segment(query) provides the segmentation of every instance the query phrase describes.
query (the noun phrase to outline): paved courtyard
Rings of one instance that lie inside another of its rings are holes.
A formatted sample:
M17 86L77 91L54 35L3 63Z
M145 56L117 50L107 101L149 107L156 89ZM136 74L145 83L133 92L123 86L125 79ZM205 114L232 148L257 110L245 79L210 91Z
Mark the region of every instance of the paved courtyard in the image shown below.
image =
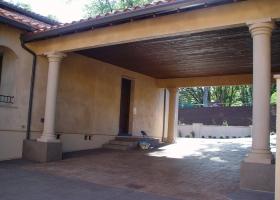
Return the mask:
M273 200L273 195L269 193L259 193L239 190L239 168L240 162L245 156L251 145L251 138L242 139L178 139L176 144L164 146L157 150L151 151L137 151L125 152L105 150L95 150L86 152L66 154L63 161L42 164L23 161L12 161L0 163L0 199L9 200L26 199L31 200L60 199L75 200L81 199L85 200L90 199L101 200L118 199L127 200L125 199L166 200L178 199L195 200L223 200L229 199L248 200L252 199L257 200ZM275 137L272 137L272 146L274 151L275 143Z

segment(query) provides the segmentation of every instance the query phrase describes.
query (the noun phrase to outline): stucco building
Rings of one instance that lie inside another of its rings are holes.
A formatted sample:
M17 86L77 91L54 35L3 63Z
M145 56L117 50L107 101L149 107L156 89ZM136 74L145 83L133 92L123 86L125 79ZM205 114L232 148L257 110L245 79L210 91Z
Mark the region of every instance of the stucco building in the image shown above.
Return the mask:
M241 185L254 189L266 190L267 183L274 177L274 159L269 146L269 94L272 75L280 72L280 31L278 23L280 16L280 2L276 0L254 0L240 1L220 0L174 1L170 0L147 5L66 24L62 24L4 2L0 1L0 43L1 79L0 92L1 96L0 115L0 160L20 158L22 153L26 155L36 152L45 160L50 159L50 155L59 156L62 152L75 151L100 147L119 134L138 136L142 129L154 138L165 138L170 143L174 142L177 130L178 87L196 86L253 84L253 141L251 153L245 158L241 168ZM279 166L276 166L276 198L280 199ZM256 176L256 171L263 176Z

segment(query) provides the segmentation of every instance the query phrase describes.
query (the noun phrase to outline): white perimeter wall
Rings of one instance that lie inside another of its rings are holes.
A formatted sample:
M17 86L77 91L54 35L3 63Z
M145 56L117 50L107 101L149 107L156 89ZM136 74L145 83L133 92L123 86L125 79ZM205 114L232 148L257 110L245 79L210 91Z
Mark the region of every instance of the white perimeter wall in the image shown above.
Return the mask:
M178 136L180 135L183 137L191 137L191 132L193 131L195 135L195 137L199 138L203 137L208 138L209 136L218 138L223 137L223 138L230 137L228 138L241 137L246 137L251 136L251 127L245 126L224 126L208 125L204 125L199 123L195 123L191 125L179 125L178 128Z

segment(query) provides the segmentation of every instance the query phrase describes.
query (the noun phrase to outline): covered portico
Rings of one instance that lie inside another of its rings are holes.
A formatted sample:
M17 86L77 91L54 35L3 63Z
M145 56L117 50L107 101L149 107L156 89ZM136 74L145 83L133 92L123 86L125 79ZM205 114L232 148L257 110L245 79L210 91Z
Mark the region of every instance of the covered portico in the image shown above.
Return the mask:
M60 63L67 54L72 52L86 56L152 77L155 81L158 88L167 88L169 92L169 103L167 140L170 144L175 141L177 133L177 108L178 96L177 87L249 84L253 83L253 141L251 153L245 158L241 168L241 187L259 190L268 190L267 183L263 183L260 177L268 177L272 174L274 159L269 146L269 103L271 79L272 74L279 72L280 62L280 31L278 26L280 3L275 0L264 1L258 0L250 0L218 5L203 6L192 10L193 3L185 3L176 8L172 6L172 14L163 15L156 13L159 11L151 11L152 18L146 16L145 19L138 20L128 16L129 22L122 23L113 21L106 23L102 22L101 27L95 28L96 24L90 26L90 22L82 22L24 36L24 40L31 49L39 55L46 55L49 62L44 128L43 135L37 140L46 143L60 143L55 134L56 101ZM276 176L276 196L278 197L280 176ZM263 176L252 176L249 172L254 170ZM184 8L180 12L180 6ZM189 10L185 10L189 5Z

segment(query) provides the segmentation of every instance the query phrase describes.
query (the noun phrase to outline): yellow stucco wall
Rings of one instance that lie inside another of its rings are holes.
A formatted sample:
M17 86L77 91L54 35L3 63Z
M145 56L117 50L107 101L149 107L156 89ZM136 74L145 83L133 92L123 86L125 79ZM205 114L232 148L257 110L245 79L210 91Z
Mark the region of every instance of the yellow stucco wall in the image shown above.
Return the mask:
M56 126L58 132L67 133L101 134L106 135L116 135L118 132L119 118L120 100L121 78L126 77L134 80L135 84L134 88L133 107L136 112L132 113L133 134L140 134L140 130L145 130L154 136L161 137L162 131L163 97L163 90L157 87L155 79L138 73L133 72L90 58L76 54L69 54L63 61L61 66L57 104L57 113ZM38 62L35 89L34 110L32 126L34 130L42 130L43 124L39 121L44 115L45 94L48 64L46 57L40 56Z
M60 73L58 94L57 101L56 126L57 132L62 133L63 151L69 151L101 147L100 146L118 134L120 101L121 78L126 77L134 80L134 90L132 100L133 106L131 114L132 134L139 135L141 130L145 130L152 136L160 138L162 134L163 108L163 89L157 88L156 79L77 54L69 53L62 63ZM15 68L13 92L8 94L15 96L16 103L12 106L0 105L0 160L16 158L21 157L22 141L25 137L27 117L28 102L32 60L32 56L20 47L19 37L20 31L7 26L0 25L0 48L7 48L16 55L16 63L8 64ZM39 137L43 129L43 124L41 120L44 116L46 90L48 66L47 58L43 56L38 56L34 96L33 112L32 119L32 138ZM84 134L93 135L93 141L84 141Z
M19 39L20 31L5 25L0 25L0 49L4 54L2 74L2 78L0 86L0 94L14 96L15 98L15 103L11 105L0 103L0 160L16 158L21 157L22 141L25 137L27 117L29 90L31 72L32 56L23 49L21 47Z

